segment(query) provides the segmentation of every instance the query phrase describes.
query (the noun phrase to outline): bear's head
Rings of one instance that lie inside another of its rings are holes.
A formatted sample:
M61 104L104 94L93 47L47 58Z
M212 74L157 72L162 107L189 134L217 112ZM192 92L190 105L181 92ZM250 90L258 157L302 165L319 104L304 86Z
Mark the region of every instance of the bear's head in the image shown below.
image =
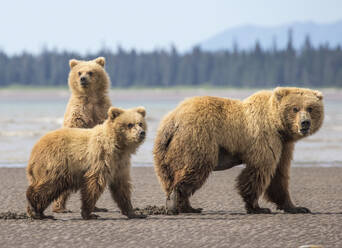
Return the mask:
M77 94L86 95L95 95L107 92L109 85L109 78L104 68L105 64L105 57L99 57L89 61L82 61L74 59L69 61L70 68L69 79L69 86L72 92Z
M323 122L324 116L323 97L322 93L316 90L304 89L305 88L283 87L277 87L273 93L275 103L277 107L277 111L280 116L281 127L281 131L287 138L295 140L305 137L314 133L320 128Z
M126 110L119 108L115 107L111 107L108 111L108 118L106 122L107 130L111 130L108 132L114 132L116 140L120 143L118 147L130 147L134 149L138 147L144 141L146 136L147 126L145 119L146 111L144 107L138 107L131 109Z

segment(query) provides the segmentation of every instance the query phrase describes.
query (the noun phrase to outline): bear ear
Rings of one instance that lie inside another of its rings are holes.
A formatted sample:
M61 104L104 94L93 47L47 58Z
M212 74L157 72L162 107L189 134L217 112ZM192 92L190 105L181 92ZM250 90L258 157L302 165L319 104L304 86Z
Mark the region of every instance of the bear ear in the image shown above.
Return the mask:
M315 90L313 91L316 96L318 99L318 100L322 100L323 99L323 95L322 92L318 91L319 90Z
M79 61L75 59L71 59L69 62L70 69L71 69L79 63L81 61Z
M124 112L124 110L119 108L113 107L111 107L108 111L108 117L112 120L113 120L118 117L118 116Z
M105 58L103 57L99 57L94 60L94 61L101 66L104 67L105 63Z
M146 113L146 111L144 107L140 106L135 109L135 110L144 117L145 117Z
M274 91L274 93L278 101L279 101L284 97L289 94L289 90L286 88L281 87L277 87Z

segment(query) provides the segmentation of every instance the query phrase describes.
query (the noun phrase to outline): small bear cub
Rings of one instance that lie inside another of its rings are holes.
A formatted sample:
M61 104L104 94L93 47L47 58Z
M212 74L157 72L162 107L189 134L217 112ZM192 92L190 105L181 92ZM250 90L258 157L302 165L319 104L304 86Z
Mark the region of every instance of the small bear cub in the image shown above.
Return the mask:
M128 110L112 107L108 110L108 117L105 122L90 129L72 128L62 128L51 132L42 137L33 147L27 168L27 175L29 182L26 194L28 202L27 212L28 216L37 219L50 218L54 217L44 215L44 210L65 191L71 190L76 191L80 189L81 193L82 209L81 214L84 219L93 219L99 216L92 214L95 204L107 185L111 193L113 199L117 204L123 214L130 218L143 218L147 216L134 213L131 200L130 157L145 140L147 126L145 120L146 111L142 106Z

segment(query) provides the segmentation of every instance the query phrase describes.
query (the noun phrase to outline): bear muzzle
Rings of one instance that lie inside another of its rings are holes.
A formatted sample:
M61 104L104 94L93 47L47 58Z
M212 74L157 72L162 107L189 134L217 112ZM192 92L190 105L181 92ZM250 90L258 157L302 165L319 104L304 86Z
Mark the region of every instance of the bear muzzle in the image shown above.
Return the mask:
M139 134L139 141L143 141L145 139L146 133L145 131L140 131Z
M308 119L303 119L305 120L301 120L300 125L300 130L299 130L302 135L304 135L308 134L310 129L311 123L312 122Z
M88 85L88 81L86 77L82 76L81 78L80 76L80 83L82 87L87 87Z

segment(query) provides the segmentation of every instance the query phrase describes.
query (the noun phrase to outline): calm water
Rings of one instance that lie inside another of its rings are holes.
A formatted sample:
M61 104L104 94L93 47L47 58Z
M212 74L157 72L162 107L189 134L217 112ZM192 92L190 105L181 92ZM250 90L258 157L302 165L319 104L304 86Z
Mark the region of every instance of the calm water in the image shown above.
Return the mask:
M39 138L47 132L61 127L65 109L69 95L67 91L59 90L25 91L21 90L0 90L0 167L22 167L26 166L32 147ZM142 105L147 109L148 134L147 139L133 158L133 166L153 166L152 152L153 142L158 125L162 117L182 100L187 97L198 95L209 95L224 96L238 99L242 99L254 92L247 90L200 90L169 90L165 91L155 90L115 90L111 92L111 98L113 105L125 108L135 107ZM342 166L342 91L324 90L325 100L325 121L320 131L316 134L297 143L294 158L294 166Z

